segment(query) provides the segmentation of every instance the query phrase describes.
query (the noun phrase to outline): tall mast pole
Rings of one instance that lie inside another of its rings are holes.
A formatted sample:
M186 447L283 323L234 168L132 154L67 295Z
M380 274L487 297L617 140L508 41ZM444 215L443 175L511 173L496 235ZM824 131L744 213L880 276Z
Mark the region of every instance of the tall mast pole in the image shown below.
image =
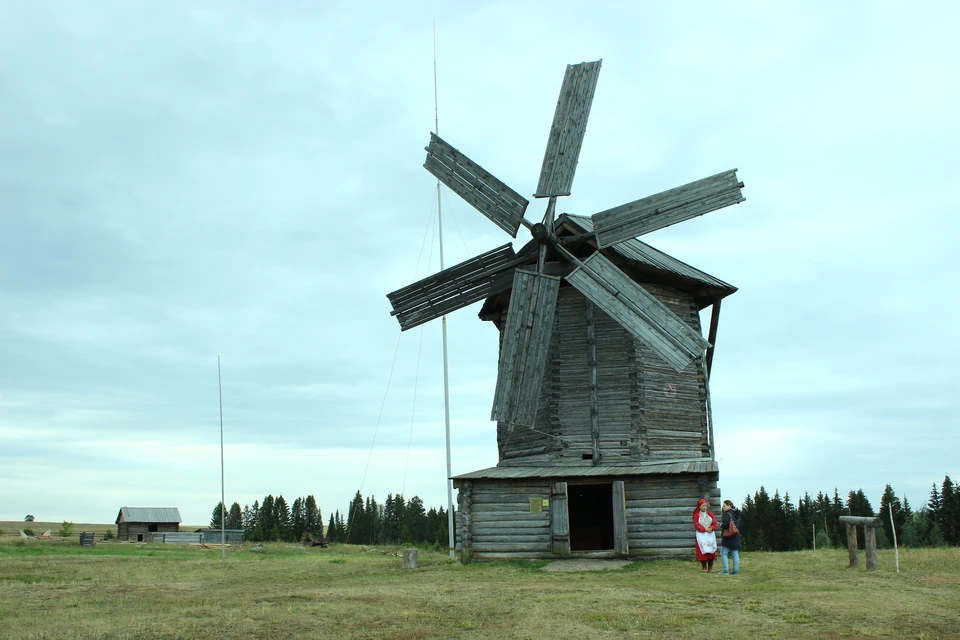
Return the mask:
M222 397L222 381L220 361L220 357L218 354L218 380L220 413L220 432L221 472L221 557L222 570L225 566L225 523L226 517L225 494L224 469L224 443L223 420Z
M443 376L444 382L445 437L446 445L446 478L448 505L448 545L450 560L455 558L455 543L452 476L450 425L449 378L447 336L447 321L445 313L441 320L442 331ZM437 183L438 226L440 261L441 272L445 267L444 260L442 224L441 183L438 178ZM438 102L435 21L434 24L434 59L433 63L434 79L435 119L435 133L439 136Z

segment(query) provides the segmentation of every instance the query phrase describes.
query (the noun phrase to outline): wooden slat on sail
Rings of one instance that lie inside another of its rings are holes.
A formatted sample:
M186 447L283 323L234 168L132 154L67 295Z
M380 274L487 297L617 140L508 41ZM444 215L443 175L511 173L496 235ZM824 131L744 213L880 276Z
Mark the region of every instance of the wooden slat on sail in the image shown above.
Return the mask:
M652 295L628 277L600 253L594 253L567 277L567 281L637 338L646 344L665 361L678 371L682 371L691 361L702 356L709 343Z
M392 315L396 316L403 330L407 330L477 301L508 289L513 281L513 269L526 258L517 258L509 243L414 283L387 295L393 307Z
M500 363L491 419L515 425L534 426L541 385L547 360L560 281L557 277L543 275L516 269L503 336L500 358Z
M516 237L519 226L524 223L523 215L529 202L506 185L432 132L424 167L466 201L513 237Z
M744 185L737 180L736 169L724 172L592 215L593 224L599 247L604 248L677 223L745 200L740 190Z
M550 133L535 197L543 197L569 195L571 188L584 136L602 61L597 61L567 66Z

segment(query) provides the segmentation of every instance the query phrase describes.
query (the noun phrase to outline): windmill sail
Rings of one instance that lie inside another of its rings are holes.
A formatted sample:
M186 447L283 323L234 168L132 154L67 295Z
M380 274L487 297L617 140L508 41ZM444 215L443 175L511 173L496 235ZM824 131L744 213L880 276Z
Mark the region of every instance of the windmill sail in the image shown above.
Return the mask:
M396 316L403 331L412 328L509 288L513 281L513 269L525 258L517 258L510 244L506 244L435 274L387 295L393 307L392 315Z
M491 416L492 420L518 425L534 426L540 392L548 355L559 288L560 278L517 269L515 274L503 337L498 377Z
M529 202L524 198L435 134L431 133L431 139L424 167L451 189L505 231L515 238L520 225L525 223L523 216Z
M736 169L733 169L598 213L592 216L598 244L601 249L715 210L745 201L740 190L744 185L737 180Z
M567 66L548 140L541 172L535 197L565 196L570 195L573 180L584 136L602 61L597 61Z
M572 272L566 278L575 288L678 371L682 371L691 361L702 356L710 344L652 295L631 279L600 253L594 253Z

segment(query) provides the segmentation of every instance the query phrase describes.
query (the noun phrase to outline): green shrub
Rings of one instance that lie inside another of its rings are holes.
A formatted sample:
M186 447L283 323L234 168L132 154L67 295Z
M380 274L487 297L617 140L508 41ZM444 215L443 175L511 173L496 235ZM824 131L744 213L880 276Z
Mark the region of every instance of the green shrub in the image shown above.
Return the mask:
M32 529L28 528L25 528L22 530L24 534L31 537L35 535Z
M70 522L64 520L60 529L59 528L59 533L60 537L71 537L73 534L74 523Z

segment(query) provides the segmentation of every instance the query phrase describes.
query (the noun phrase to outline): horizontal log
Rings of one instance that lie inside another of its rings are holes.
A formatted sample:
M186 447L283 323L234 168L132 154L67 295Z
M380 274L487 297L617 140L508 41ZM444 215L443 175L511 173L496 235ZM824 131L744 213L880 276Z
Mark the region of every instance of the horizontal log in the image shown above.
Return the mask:
M559 557L551 552L491 552L475 552L473 558L480 561L487 560L533 560L546 559L551 560Z
M633 538L629 538L629 545L631 549L638 548L648 548L652 549L659 548L683 548L684 546L689 549L693 549L695 545L695 538L690 537L687 542L681 539L675 538L653 539L646 538L642 539Z
M508 535L508 531L500 535L474 533L472 537L474 546L484 546L488 543L507 543L516 547L527 544L540 544L545 548L550 545L552 538L550 532L540 535Z
M849 516L840 516L839 519L840 523L855 525L861 525L875 527L882 526L882 522L880 518L876 516L867 517Z
M528 518L523 518L518 516L508 519L492 514L480 514L474 516L472 521L476 526L485 525L488 523L494 523L504 527L517 528L536 528L544 526L549 526L549 513L542 513L538 514L530 513Z
M497 551L523 551L550 552L550 542L536 543L515 543L507 541L508 542L488 542L478 543L474 542L473 546L474 552Z

